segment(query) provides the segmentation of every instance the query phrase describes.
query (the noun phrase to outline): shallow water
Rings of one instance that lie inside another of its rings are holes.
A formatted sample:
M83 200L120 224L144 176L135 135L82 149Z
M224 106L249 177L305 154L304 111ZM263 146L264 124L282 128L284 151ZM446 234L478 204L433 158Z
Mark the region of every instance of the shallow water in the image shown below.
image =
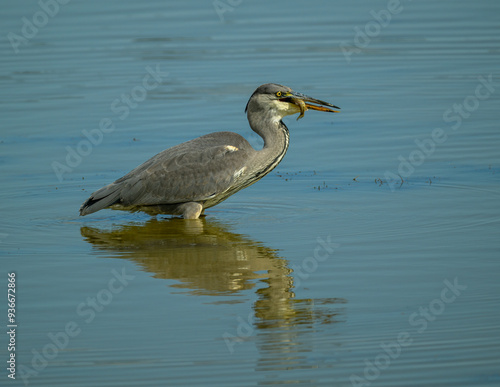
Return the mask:
M304 386L496 386L500 384L499 232L500 212L500 136L498 127L500 42L499 2L491 1L402 2L387 24L388 2L274 2L227 2L220 18L212 2L157 2L108 1L98 5L87 2L68 2L15 52L8 38L9 31L22 37L23 16L31 21L40 10L39 3L7 1L1 16L0 107L1 214L0 243L3 284L9 271L17 273L16 381L11 384L42 386L240 386L294 384ZM307 112L303 120L285 119L291 133L290 149L278 168L261 181L211 209L203 220L188 221L106 210L80 218L77 209L92 191L118 178L162 149L214 130L234 130L258 147L262 142L248 127L243 110L252 91L264 82L277 82L342 107L341 115ZM113 127L89 148L83 129L93 134L112 122ZM147 78L153 87L143 95L140 86ZM128 105L121 96L133 93L137 98ZM4 360L8 355L6 334L1 345ZM355 36L366 29L370 36Z

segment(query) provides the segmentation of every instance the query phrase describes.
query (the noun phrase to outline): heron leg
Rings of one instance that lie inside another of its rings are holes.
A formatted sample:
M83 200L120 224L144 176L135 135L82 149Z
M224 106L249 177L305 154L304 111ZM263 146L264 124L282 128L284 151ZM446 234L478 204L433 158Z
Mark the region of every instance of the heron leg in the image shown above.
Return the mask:
M184 219L198 219L203 210L203 206L199 203L195 202L189 202L181 204L178 208L178 209L181 213Z

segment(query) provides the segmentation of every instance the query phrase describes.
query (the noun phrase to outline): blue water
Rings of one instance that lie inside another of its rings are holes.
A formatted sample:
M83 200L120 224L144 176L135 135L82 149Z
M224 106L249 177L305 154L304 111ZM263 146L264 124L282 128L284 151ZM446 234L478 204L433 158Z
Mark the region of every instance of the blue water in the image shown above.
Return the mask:
M251 1L135 2L127 1L48 3L6 1L0 16L0 180L2 287L7 288L7 273L16 272L16 381L9 380L4 368L1 384L44 386L241 386L289 384L307 386L500 386L499 232L500 220L500 134L498 123L500 84L500 3L492 1L443 1L277 2ZM290 150L278 168L261 181L206 212L207 218L193 222L108 210L79 218L78 207L93 191L119 177L163 149L212 131L229 130L242 134L257 148L263 143L248 127L243 108L257 85L273 81L342 107L342 113L334 115L308 111L303 119L286 118L291 135ZM5 361L8 357L8 335L3 335L0 350ZM1 317L7 322L6 298Z

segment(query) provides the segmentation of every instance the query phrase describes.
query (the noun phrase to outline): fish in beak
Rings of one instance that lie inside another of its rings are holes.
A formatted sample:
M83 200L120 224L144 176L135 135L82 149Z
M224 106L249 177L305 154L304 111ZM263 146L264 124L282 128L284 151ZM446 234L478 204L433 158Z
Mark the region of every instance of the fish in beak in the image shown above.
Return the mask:
M284 95L280 100L280 101L292 103L298 106L300 110L300 113L297 119L298 120L304 116L305 112L310 109L311 110L323 111L328 112L339 113L339 111L333 109L340 109L340 108L327 102L317 99L308 96L297 92L289 92Z

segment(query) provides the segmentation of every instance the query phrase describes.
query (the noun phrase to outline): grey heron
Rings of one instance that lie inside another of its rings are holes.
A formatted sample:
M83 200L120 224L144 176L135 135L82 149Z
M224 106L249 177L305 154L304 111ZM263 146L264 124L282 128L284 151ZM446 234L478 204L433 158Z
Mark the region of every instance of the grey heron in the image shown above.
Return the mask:
M261 179L277 166L283 158L289 146L289 132L282 120L285 116L300 113L297 119L301 118L307 109L336 113L339 108L329 103L295 92L290 87L270 83L259 86L249 99L245 110L251 129L263 138L264 144L261 150L254 149L247 140L240 135L232 132L217 132L205 135L164 150L116 181L94 192L80 207L80 215L87 215L108 207L126 210L141 211L149 213L179 215L186 219L197 219L205 209L217 205L233 194Z

